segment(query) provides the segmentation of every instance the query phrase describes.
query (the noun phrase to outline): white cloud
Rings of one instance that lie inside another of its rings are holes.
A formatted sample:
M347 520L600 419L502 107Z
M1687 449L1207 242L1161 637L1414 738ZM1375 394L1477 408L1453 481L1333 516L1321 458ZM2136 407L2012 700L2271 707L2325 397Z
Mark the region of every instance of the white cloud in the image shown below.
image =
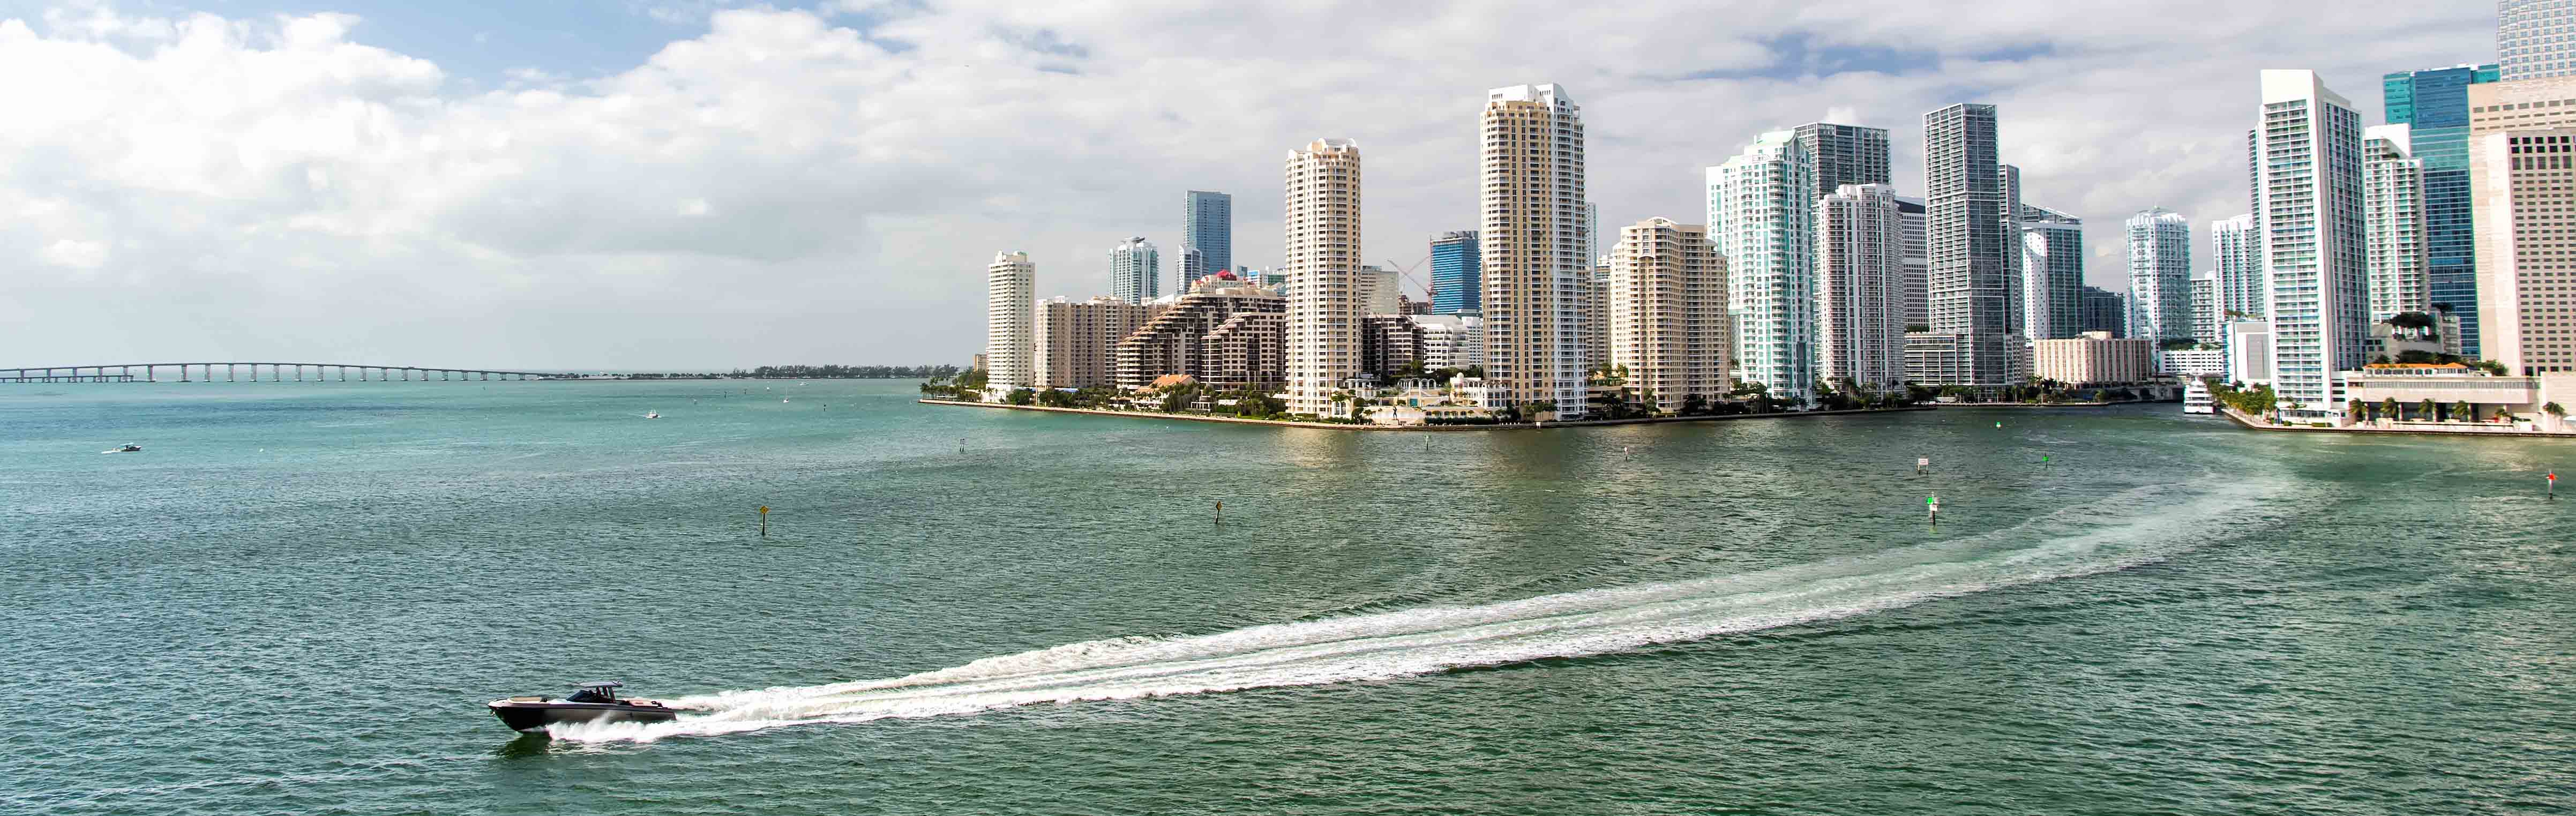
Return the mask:
M1954 101L1998 103L2007 160L2025 167L2029 198L2088 218L2097 282L2118 278L2118 220L2156 203L2205 221L2242 211L2242 146L2259 67L2316 67L2375 122L2380 73L2492 58L2491 9L2394 7L2318 20L2304 7L2233 3L1816 4L1789 0L1629 6L1593 15L1542 3L1061 4L875 1L836 3L865 33L799 10L718 10L692 1L637 5L707 29L629 68L584 80L527 68L490 85L455 81L432 61L367 45L367 24L347 15L244 19L130 16L101 4L1 24L0 211L0 257L41 260L28 274L0 275L0 322L27 327L12 353L50 359L340 351L374 360L489 365L729 365L776 361L950 362L981 343L981 265L1000 247L1032 251L1045 294L1088 294L1104 288L1107 249L1128 234L1176 244L1183 189L1236 193L1238 263L1275 263L1280 159L1318 135L1357 137L1367 156L1367 253L1402 264L1423 257L1426 234L1474 224L1474 116L1488 86L1560 81L1585 108L1592 141L1590 175L1606 228L1654 215L1701 221L1700 167L1721 161L1762 130L1826 117L1893 130L1902 188L1920 187L1920 112ZM1817 76L1826 47L1895 69ZM110 298L134 317L123 325L71 318ZM1809 59L1774 72L1793 41Z
M51 265L80 270L98 269L107 260L107 246L101 242L61 239L47 246L40 254L40 260Z

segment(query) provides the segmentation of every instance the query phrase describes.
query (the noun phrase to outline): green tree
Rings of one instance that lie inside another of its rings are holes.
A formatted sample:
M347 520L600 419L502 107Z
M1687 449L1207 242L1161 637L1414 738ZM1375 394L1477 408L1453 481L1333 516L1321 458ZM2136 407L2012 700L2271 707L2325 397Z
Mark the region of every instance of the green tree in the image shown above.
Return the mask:
M1035 400L1035 392L1028 388L1018 388L1006 394L1005 400L1008 404L1024 406L1032 404Z
M2451 419L2461 419L2465 421L2475 421L2475 408L2469 403L2464 400L2453 403Z

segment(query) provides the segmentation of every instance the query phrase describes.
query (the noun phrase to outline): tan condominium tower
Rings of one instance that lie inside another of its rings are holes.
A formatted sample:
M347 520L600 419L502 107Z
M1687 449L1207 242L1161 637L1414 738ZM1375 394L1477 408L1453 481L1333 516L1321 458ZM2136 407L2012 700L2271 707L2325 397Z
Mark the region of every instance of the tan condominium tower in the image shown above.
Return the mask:
M1287 276L1286 369L1289 411L1321 416L1335 413L1332 396L1342 382L1359 374L1361 351L1361 159L1355 141L1326 137L1290 153L1285 163L1284 254L1282 270Z
M1676 412L1688 405L1704 409L1728 391L1729 323L1725 307L1725 264L1709 239L1706 226L1677 224L1660 216L1625 227L1611 252L1606 291L1609 365L1627 368L1626 384L1635 399L1659 411Z
M1586 409L1584 362L1588 345L1580 315L1586 278L1594 260L1586 255L1585 135L1580 112L1561 86L1543 83L1490 89L1481 117L1481 220L1482 304L1486 330L1487 380L1495 407L1552 404L1557 417L1580 417Z
M987 394L1006 394L1013 390L1031 387L1034 382L1034 265L1025 252L998 252L987 268L988 300Z
M2568 248L2576 243L2576 75L2469 85L2471 132L2469 150L2481 356L2501 363L2510 374L2525 375L2576 370L2576 251Z

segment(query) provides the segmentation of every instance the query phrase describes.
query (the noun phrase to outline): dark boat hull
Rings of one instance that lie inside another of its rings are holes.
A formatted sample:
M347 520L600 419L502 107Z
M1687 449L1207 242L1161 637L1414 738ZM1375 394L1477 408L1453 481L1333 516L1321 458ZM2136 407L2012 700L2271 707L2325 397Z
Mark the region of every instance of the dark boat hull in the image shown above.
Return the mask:
M677 711L657 706L640 706L606 703L578 703L559 701L534 702L503 700L490 703L489 708L507 726L522 733L543 733L549 725L603 722L666 722L676 719Z

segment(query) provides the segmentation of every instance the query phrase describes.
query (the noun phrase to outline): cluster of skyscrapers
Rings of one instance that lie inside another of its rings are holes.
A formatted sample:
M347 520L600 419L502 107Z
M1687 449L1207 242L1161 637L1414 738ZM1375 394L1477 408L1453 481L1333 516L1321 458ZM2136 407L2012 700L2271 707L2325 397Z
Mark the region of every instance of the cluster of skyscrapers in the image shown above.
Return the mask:
M1587 138L1582 110L1558 84L1517 85L1488 90L1478 117L1481 172L1477 227L1430 238L1428 299L1412 302L1396 294L1396 270L1362 265L1362 151L1351 139L1321 138L1288 153L1283 172L1283 259L1272 274L1234 265L1229 194L1188 192L1177 286L1163 293L1159 250L1140 236L1111 251L1111 295L1085 303L1038 304L1029 294L1027 258L1007 253L992 264L991 382L1000 387L1136 384L1166 375L1212 376L1281 391L1293 413L1329 416L1398 361L1482 368L1483 406L1581 417L1597 403L1597 381L1617 370L1633 398L1661 410L1756 389L1791 405L1815 399L1817 387L1880 392L1912 384L1990 389L2027 383L2035 342L2105 334L2236 347L2279 392L2286 417L2339 411L2338 373L2360 368L2373 349L2372 325L2404 316L2457 355L2494 358L2520 374L2568 370L2576 361L2569 305L2576 302L2576 217L2565 208L2576 119L2576 10L2568 0L2507 0L2499 30L2505 64L2390 73L2383 80L2389 124L2364 128L2356 109L2309 71L2265 70L2247 152L2248 213L2208 223L2209 266L2195 275L2193 222L2158 206L2126 220L2128 287L2118 294L2085 286L2082 220L2026 201L2021 171L1999 157L1996 107L1955 103L1924 114L1924 191L1912 198L1893 187L1888 130L1822 121L1759 134L1730 159L1706 168L1703 223L1656 217L1603 232L1586 186ZM1180 351L1134 370L1062 361L1049 368L1083 376L1040 376L1038 360L1081 351L1112 362L1168 312L1190 312ZM1045 341L1058 326L1083 326L1090 339ZM1074 317L1068 307L1115 308L1119 316ZM1272 321L1277 340L1251 337Z

